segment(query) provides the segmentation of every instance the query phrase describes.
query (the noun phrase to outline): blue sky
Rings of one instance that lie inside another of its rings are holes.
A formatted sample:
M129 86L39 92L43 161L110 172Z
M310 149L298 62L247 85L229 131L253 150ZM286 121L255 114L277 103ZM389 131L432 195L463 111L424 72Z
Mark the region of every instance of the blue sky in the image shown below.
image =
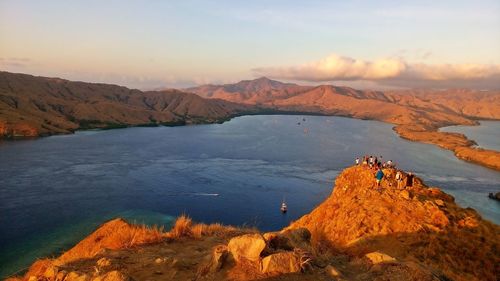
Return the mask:
M277 79L311 84L328 83L381 87L394 85L411 87L415 85L460 86L491 87L499 84L500 70L500 1L250 1L134 1L118 0L72 1L0 0L0 69L10 71L88 81L115 83L136 88L181 87L207 83L227 83L264 75Z

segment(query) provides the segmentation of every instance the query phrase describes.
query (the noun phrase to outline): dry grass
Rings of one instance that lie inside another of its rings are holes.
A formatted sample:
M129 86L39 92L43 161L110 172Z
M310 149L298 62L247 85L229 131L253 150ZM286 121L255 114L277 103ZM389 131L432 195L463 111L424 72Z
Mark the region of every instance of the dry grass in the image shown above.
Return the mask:
M180 215L177 219L173 227L165 236L169 238L174 239L184 237L195 238L199 239L205 236L213 236L222 237L231 234L246 232L254 232L258 230L247 228L240 228L232 226L227 226L220 223L205 224L201 223L194 223L190 217L186 215Z
M186 237L191 237L192 235L192 220L189 216L182 214L184 215L179 216L175 222L173 227L167 235L167 237L175 239L175 238Z

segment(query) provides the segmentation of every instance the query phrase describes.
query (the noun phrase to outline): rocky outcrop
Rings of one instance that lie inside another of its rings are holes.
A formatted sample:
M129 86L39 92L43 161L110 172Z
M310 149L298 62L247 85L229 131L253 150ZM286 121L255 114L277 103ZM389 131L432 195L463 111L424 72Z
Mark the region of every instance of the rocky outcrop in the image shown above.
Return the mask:
M455 204L453 197L436 188L427 187L419 178L415 178L414 185L403 190L396 189L397 184L394 178L395 173L394 169L384 169L386 176L382 181L380 190L375 187L374 171L364 165L345 169L337 178L332 195L310 213L291 224L290 229L307 227L311 232L314 240L356 256L364 256L372 252L379 252L394 258L400 262L417 261L430 270L454 280L495 280L500 273L496 265L500 263L500 227L484 220L472 209L464 209ZM380 260L385 260L384 256L370 254Z
M257 262L260 260L260 256L262 252L266 246L266 242L261 234L247 234L241 236L235 237L230 240L228 244L228 248L236 262L242 262L242 260L247 260L253 262Z

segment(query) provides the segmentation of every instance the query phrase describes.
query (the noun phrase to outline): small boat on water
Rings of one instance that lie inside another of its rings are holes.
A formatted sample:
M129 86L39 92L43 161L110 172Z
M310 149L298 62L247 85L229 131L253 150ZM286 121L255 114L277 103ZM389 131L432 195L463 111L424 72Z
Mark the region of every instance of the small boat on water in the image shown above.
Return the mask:
M287 206L285 202L283 201L281 205L281 208L280 209L282 213L286 213L287 211Z

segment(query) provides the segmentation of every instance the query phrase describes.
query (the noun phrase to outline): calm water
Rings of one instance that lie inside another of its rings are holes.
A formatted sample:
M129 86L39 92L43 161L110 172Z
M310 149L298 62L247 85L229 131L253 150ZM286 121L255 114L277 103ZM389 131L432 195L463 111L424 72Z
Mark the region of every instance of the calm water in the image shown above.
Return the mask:
M355 157L364 154L384 155L385 160L392 159L402 168L415 172L429 184L439 186L455 196L460 205L474 207L490 220L500 223L500 204L487 198L488 192L498 191L500 173L456 159L451 152L429 145L406 141L396 136L389 124L336 117L305 116L306 122L302 121L303 116L244 116L223 124L180 127L136 128L105 131L86 131L72 135L43 138L38 140L0 143L0 272L2 276L29 265L35 257L54 255L78 241L107 219L119 216L140 222L170 225L175 216L185 212L197 221L256 226L263 230L277 230L311 210L329 195L334 178L344 168L352 164ZM283 216L279 211L279 204L284 197L289 203L289 213Z
M449 132L454 132L461 133L467 136L470 140L475 140L478 146L487 149L491 149L495 150L500 151L500 121L480 121L480 126L461 126L463 125L456 126L452 126L441 128L442 131Z

